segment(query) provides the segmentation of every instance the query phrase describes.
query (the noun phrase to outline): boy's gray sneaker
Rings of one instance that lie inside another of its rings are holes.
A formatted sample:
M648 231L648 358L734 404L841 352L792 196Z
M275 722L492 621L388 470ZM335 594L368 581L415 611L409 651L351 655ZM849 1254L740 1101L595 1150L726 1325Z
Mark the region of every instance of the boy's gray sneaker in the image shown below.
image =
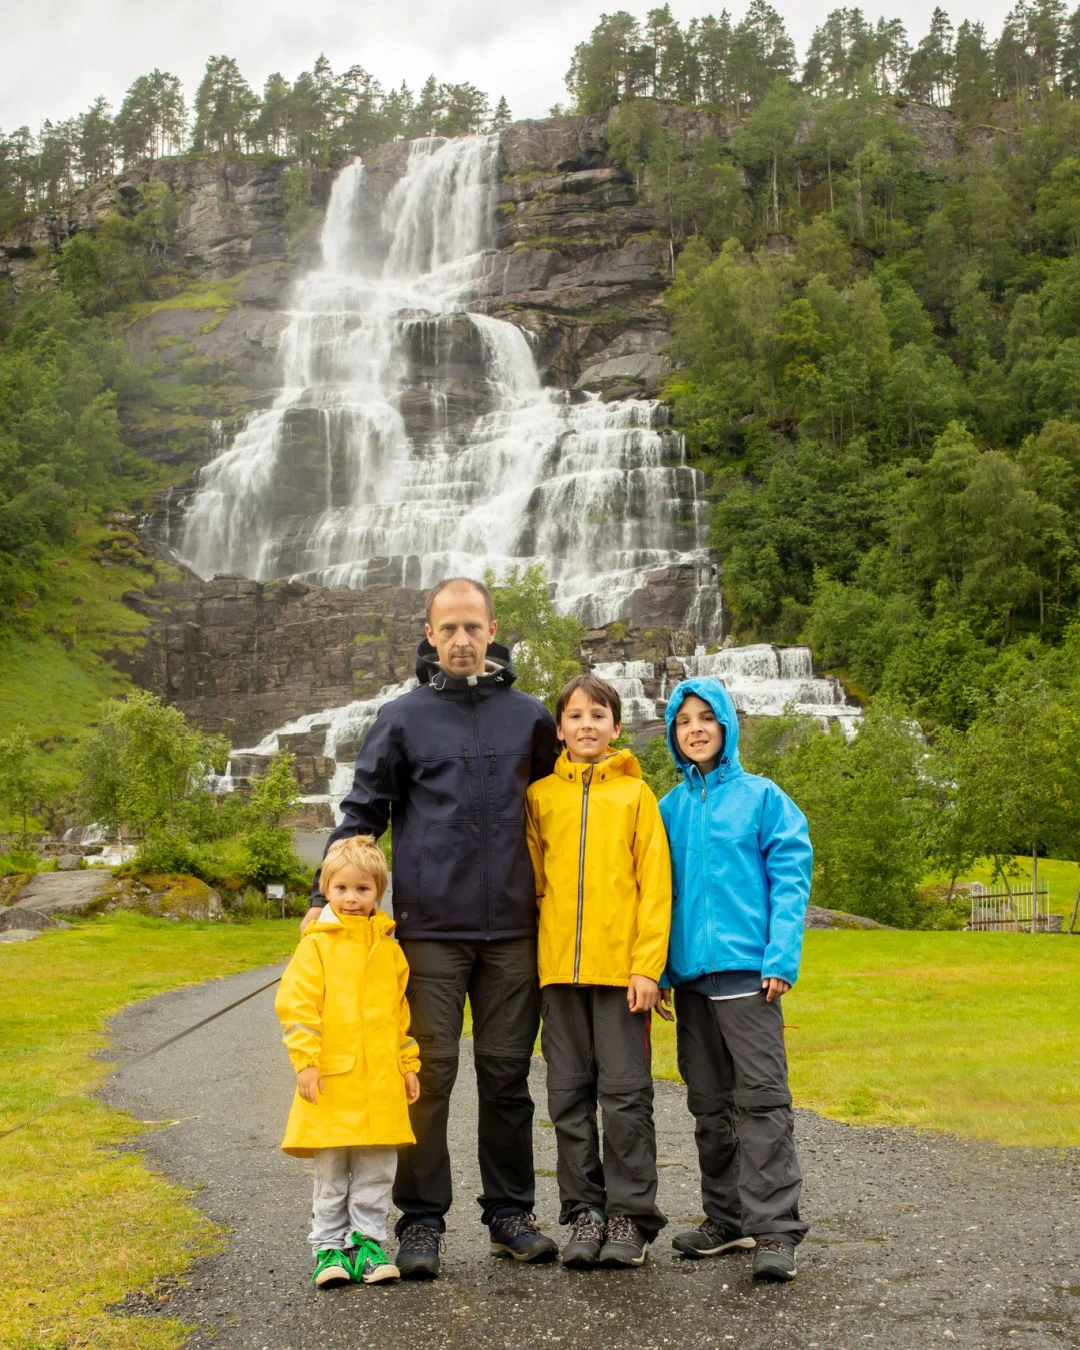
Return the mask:
M441 1230L423 1222L413 1222L406 1225L398 1235L398 1245L395 1260L401 1279L434 1280L438 1275L440 1267L440 1251L443 1244L443 1236Z
M682 1255L695 1259L755 1249L755 1239L728 1228L707 1217L697 1229L677 1235L672 1241L673 1248Z
M599 1265L607 1267L629 1267L642 1265L645 1261L649 1243L644 1233L629 1216L619 1215L608 1219L606 1240L599 1253Z
M592 1268L597 1265L606 1236L606 1225L604 1213L596 1209L586 1208L573 1215L570 1226L570 1236L562 1251L561 1260L565 1266L581 1269Z
M557 1243L539 1230L532 1215L523 1211L511 1211L492 1218L489 1223L490 1250L493 1255L508 1256L523 1262L542 1262L555 1259L558 1255Z
M752 1271L752 1279L779 1282L785 1282L795 1280L797 1273L794 1244L781 1238L764 1237L756 1240Z

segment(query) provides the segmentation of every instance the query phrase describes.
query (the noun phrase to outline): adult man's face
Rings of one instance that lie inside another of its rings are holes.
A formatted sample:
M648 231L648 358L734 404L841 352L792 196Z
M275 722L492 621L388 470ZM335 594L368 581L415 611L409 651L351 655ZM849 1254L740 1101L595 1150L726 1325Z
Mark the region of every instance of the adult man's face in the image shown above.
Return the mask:
M440 592L432 602L431 617L425 628L427 639L435 647L440 665L448 674L461 678L483 674L487 649L496 632L496 621L489 620L484 596L470 586L448 587Z

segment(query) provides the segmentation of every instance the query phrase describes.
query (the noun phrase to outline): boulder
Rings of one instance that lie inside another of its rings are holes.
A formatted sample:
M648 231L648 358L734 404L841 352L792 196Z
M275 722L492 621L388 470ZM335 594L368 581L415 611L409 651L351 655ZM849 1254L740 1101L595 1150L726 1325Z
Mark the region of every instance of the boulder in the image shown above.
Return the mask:
M29 941L34 939L39 935L38 931L24 928L10 928L5 930L0 930L0 943L13 943Z
M111 886L102 906L103 911L126 910L175 921L183 920L210 921L225 919L226 911L218 893L201 880L183 874L173 875L151 875L139 878L123 878Z
M885 929L889 927L865 917L809 904L804 925L806 929Z

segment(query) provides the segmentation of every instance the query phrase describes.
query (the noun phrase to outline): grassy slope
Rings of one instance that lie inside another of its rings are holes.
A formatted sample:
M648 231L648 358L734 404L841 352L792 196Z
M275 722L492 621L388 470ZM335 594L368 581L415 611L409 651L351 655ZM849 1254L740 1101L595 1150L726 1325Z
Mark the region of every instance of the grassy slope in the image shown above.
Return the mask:
M1002 1144L1080 1147L1080 1061L1075 1050L1080 1018L1080 939L1050 935L827 931L807 933L802 978L784 1002L792 1088L798 1104L850 1123L908 1126L946 1131ZM657 1076L677 1078L674 1029L654 1022Z
M1080 880L1080 866L1075 862L1056 859L1039 858L1040 887L1044 882L1048 884L1050 893L1049 904L1050 913L1063 915L1067 929ZM1019 855L1002 861L1007 866L1011 863L1016 869L1015 873L1010 871L1008 877L1009 886L1015 890L1026 886L1030 889L1032 870L1030 857ZM993 859L985 859L965 871L960 880L967 882L979 881L998 890L1003 889L1001 878L993 879ZM948 884L948 876L935 875L927 879L928 883Z
M87 523L67 550L50 560L52 576L46 596L32 609L20 614L20 628L0 640L0 725L7 727L21 723L42 751L41 766L53 780L70 785L75 745L106 699L126 689L128 682L106 658L105 652L131 650L141 641L146 620L127 607L120 599L125 592L146 589L152 582L152 572L134 558L111 560L104 566L95 555L107 551L110 530Z
M127 1294L183 1269L196 1255L213 1249L219 1239L214 1227L190 1204L185 1191L148 1170L137 1154L115 1150L145 1127L96 1103L78 1097L0 1143L0 1346L38 1349L153 1350L179 1346L184 1331L175 1321L117 1317L108 1308ZM90 1057L102 1048L105 1019L126 1005L163 991L285 959L296 945L296 924L265 921L249 925L175 924L126 915L78 925L73 931L48 932L33 943L0 948L0 1129L37 1114L66 1092L90 1090L107 1072L107 1066ZM41 1279L41 1261L62 1261L64 1279Z

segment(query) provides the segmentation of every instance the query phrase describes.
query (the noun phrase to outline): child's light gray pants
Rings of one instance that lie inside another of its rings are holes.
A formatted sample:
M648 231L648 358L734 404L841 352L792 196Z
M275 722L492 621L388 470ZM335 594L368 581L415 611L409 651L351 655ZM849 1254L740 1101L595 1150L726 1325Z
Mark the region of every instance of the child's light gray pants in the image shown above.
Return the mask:
M313 1150L315 1172L312 1228L308 1239L314 1252L327 1249L345 1250L349 1245L349 1234L354 1230L381 1243L385 1241L388 1210L397 1163L397 1149L386 1146L354 1146Z
M676 988L678 1066L687 1087L687 1105L694 1117L705 1214L722 1226L753 1237L778 1236L798 1244L809 1227L798 1215L802 1176L796 1152L780 999L768 1003L764 993L719 1001L695 992Z

